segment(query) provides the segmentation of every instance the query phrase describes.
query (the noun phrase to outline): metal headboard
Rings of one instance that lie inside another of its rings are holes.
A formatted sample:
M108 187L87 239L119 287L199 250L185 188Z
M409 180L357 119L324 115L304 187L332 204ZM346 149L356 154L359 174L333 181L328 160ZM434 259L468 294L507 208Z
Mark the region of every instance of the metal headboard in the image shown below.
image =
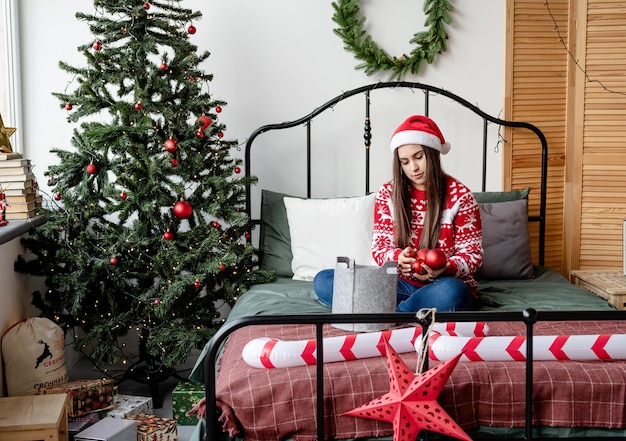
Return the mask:
M541 173L539 211L539 215L529 215L529 222L538 222L538 265L544 265L546 220L548 150L547 141L542 131L537 127L527 122L507 121L488 114L458 95L441 88L417 82L395 81L393 82L379 82L346 91L328 101L308 114L298 119L280 123L264 125L255 130L247 140L245 148L245 176L251 176L251 151L254 142L259 135L272 131L286 129L305 125L306 161L306 196L311 198L311 178L312 124L313 119L325 111L332 108L338 103L356 95L363 95L365 103L364 108L364 128L365 180L364 184L365 194L370 193L370 148L372 136L370 114L371 105L370 96L373 91L383 89L400 89L421 90L424 94L424 114L429 116L430 108L430 96L440 95L447 97L468 109L482 119L483 126L482 155L482 179L481 192L486 190L488 134L488 124L490 123L505 127L520 128L532 131L537 137L541 145ZM252 215L252 199L250 186L248 183L246 199L246 212L257 226L261 221Z

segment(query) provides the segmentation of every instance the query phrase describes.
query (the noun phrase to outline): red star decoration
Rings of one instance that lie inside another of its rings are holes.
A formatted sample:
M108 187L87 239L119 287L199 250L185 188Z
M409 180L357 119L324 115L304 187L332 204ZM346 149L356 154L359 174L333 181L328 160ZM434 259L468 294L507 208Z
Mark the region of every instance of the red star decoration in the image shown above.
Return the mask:
M390 391L386 394L343 414L352 416L389 422L393 423L394 433L393 441L414 441L422 429L436 432L462 440L471 441L471 439L441 407L436 400L456 365L462 353L438 365L417 377L400 358L386 340L385 342L390 385Z

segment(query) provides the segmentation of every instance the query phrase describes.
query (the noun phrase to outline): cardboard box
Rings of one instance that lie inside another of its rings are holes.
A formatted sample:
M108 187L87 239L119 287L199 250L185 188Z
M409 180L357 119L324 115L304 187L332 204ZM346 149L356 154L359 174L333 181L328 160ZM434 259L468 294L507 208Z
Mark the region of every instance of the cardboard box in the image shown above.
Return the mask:
M100 420L100 416L97 412L75 417L68 417L68 429L69 437L70 441L75 440L75 436L79 433Z
M56 393L68 393L70 397L70 405L68 411L68 416L78 416L97 411L114 408L114 404L115 388L113 384L113 380L77 380L43 388L39 388L36 392L38 395Z
M198 421L197 416L187 416L186 413L205 396L205 385L191 382L180 382L175 388L172 393L172 414L178 425L191 426L197 425Z
M136 414L151 414L153 410L153 403L151 397L116 394L114 400L115 406L113 409L106 411L106 416L117 418L125 418L129 415Z
M172 419L149 414L139 414L135 415L130 415L126 418L129 420L133 420L137 422L137 441L177 441L178 435L176 422Z
M117 418L105 417L96 423L76 435L74 441L137 441L138 437L137 432L137 425L135 421Z

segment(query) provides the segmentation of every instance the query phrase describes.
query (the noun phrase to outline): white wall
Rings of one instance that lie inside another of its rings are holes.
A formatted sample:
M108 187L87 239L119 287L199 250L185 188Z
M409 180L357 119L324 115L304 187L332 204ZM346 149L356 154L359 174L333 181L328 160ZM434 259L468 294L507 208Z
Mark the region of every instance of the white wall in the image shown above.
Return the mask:
M371 77L354 69L358 62L334 33L333 9L330 1L267 0L254 2L246 0L191 0L184 4L203 13L203 19L194 23L198 31L193 38L201 51L208 50L212 54L206 63L206 72L214 74L210 93L228 102L220 119L227 124L227 136L243 143L252 130L263 124L298 118L345 90L387 78L385 73ZM17 129L23 133L24 155L33 160L42 191L48 190L43 171L57 158L49 153L51 147L69 148L72 128L66 121L66 113L51 93L73 89L70 76L58 68L59 59L83 66L86 60L75 50L79 45L92 40L85 23L79 22L73 16L78 9L91 12L92 2L60 0L19 0L23 126ZM503 107L504 2L488 0L454 1L453 22L448 28L448 50L437 57L434 64L423 66L419 75L404 78L442 87L464 97L487 112L498 115ZM361 10L367 16L372 38L393 55L410 52L409 38L423 27L422 3L409 0L393 0L382 2L362 2ZM446 169L473 187L478 186L479 164L467 147L468 137L456 127L454 113L445 111L433 116L454 148L445 160ZM376 113L373 122L375 131L373 146L374 164L389 161L387 142L392 131L408 114L422 112L422 107L408 102L398 108L387 108ZM273 141L258 157L253 173L260 177L260 186L287 191L292 189L291 177L278 178L273 174L263 175L269 168L294 169L295 153L275 150ZM346 181L320 190L320 193L350 192L354 179L353 150L327 153L317 161L319 175L341 173ZM332 130L325 130L326 141L333 149L347 143L362 146L362 134L357 133L355 141L345 141L342 129L354 116L350 108ZM495 159L490 188L501 189L500 155L493 153ZM373 174L375 186L389 177L389 167L385 166ZM355 123L358 131L363 125L360 115Z

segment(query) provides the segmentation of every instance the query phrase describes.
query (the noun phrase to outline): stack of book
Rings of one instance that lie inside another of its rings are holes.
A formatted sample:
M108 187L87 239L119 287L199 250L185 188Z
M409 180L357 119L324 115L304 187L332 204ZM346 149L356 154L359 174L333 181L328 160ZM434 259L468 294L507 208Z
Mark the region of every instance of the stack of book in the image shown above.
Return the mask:
M27 219L36 216L36 209L42 205L42 197L38 193L37 182L35 176L32 171L32 166L29 159L24 159L20 154L12 153L7 154L0 154L0 192L4 193L6 200L8 204L5 215L7 220Z

